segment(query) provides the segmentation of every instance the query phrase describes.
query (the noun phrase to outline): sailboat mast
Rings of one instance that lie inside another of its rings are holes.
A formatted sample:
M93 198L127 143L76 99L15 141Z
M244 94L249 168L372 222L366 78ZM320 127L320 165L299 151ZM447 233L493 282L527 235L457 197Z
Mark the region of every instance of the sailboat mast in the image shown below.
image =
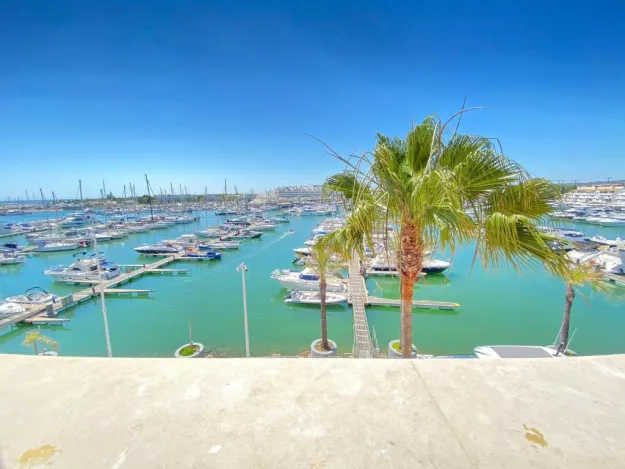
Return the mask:
M42 205L44 205L44 195L42 189L40 188L41 199L42 201ZM49 221L48 212L46 209L46 219L47 225L49 228Z
M152 200L150 196L150 186L147 174L145 174L146 186L147 186L148 194L148 199L150 207L151 219L152 222L154 222Z

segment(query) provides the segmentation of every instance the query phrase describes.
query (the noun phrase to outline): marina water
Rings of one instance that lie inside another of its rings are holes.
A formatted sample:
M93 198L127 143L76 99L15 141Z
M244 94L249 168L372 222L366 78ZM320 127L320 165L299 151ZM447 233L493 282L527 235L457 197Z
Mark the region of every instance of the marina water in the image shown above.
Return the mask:
M251 352L253 356L265 356L270 354L295 355L309 348L309 344L321 335L318 307L284 304L285 291L269 276L275 268L292 268L293 248L300 247L323 217L293 217L290 224L279 225L276 231L263 233L262 240L242 241L240 250L224 251L222 260L206 262L177 262L167 267L190 269L187 275L172 276L146 275L121 288L154 289L149 298L108 296L106 302L114 357L172 357L175 349L189 340L188 322L192 323L193 340L204 344L205 348L232 356L245 356L241 274L235 270L242 261L248 265L247 288ZM457 302L462 306L454 311L414 310L414 340L422 354L470 354L475 346L486 344L522 344L541 345L553 343L559 329L564 305L565 283L539 269L517 273L507 268L486 272L480 264L471 269L473 250L468 246L456 252L450 271L444 275L432 275L418 282L414 298ZM607 284L609 292L596 292L584 287L572 309L572 330L578 328L570 348L581 354L625 353L625 288ZM61 314L71 320L61 326L40 326L43 333L59 343L61 354L67 356L107 356L100 301L92 300ZM39 286L58 295L65 295L85 288L55 283L41 273L44 269L72 262L72 251L31 255L24 265L0 267L0 298L23 293L28 287ZM156 259L140 257L132 248L170 238L225 221L201 212L200 224L173 225L167 229L133 234L122 240L103 243L98 247L108 260L122 264L150 263ZM370 327L375 332L381 349L399 336L400 308L366 308ZM328 310L329 336L338 343L340 353L352 351L352 310L346 306L330 306ZM0 353L33 353L20 345L26 333L36 326L22 326L0 331ZM398 279L375 277L366 280L370 295L398 298ZM613 239L625 234L625 230L569 222L562 224L585 231L590 236L597 234ZM7 217L0 222L18 222L47 218L44 213ZM26 239L21 236L9 239L25 245Z

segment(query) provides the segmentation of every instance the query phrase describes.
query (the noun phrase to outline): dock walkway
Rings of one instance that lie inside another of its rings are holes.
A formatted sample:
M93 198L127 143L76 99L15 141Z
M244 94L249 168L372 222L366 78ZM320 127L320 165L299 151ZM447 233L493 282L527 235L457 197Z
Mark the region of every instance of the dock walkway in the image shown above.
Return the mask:
M625 276L622 275L608 274L607 273L603 275L605 280L616 284L621 286L625 286Z
M17 323L27 321L32 323L45 321L54 322L49 319L54 318L59 313L87 301L100 294L100 288L104 288L104 294L147 295L152 290L116 289L116 287L143 275L151 273L158 273L162 267L179 259L175 256L168 256L123 274L113 279L101 282L88 288L61 298L56 302L51 304L52 308L49 308L50 304L46 305L29 305L25 312L8 317L0 320L0 329L13 325ZM179 269L164 269L162 270L172 272Z
M369 296L365 281L361 271L360 261L356 253L354 254L349 264L348 298L348 302L352 307L353 311L354 329L354 358L371 358L375 356L375 349L373 346L365 311L365 306L374 306L401 307L401 300ZM456 310L461 305L457 303L427 300L413 300L413 306L420 309Z
M352 305L354 325L354 358L374 358L374 351L365 311L365 306L368 296L364 278L361 273L359 258L355 252L349 264L349 277L348 281L350 302Z

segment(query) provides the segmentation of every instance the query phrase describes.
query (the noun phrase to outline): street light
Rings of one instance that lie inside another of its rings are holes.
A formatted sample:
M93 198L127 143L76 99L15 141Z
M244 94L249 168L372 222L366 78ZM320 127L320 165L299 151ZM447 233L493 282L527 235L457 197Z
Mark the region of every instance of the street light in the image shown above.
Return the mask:
M244 316L245 342L246 350L246 357L250 357L249 335L248 324L247 300L246 289L246 278L245 274L247 270L247 266L243 262L236 268L237 272L241 271L242 276L243 302Z

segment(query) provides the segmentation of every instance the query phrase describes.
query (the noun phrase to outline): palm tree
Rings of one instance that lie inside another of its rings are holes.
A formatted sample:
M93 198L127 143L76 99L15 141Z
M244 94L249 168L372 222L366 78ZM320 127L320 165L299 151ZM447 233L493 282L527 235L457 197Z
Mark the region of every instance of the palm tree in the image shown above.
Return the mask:
M58 343L52 339L44 335L40 331L31 331L27 333L25 338L21 345L28 347L33 346L34 348L35 355L38 355L38 341L51 346L54 350L58 350Z
M412 306L414 286L422 269L426 245L437 245L452 252L459 246L474 242L476 247L473 262L480 258L485 266L497 266L507 262L516 268L543 263L554 275L566 271L566 261L551 250L547 242L550 238L537 229L536 222L553 210L550 204L559 197L559 189L546 180L532 177L518 164L501 153L490 138L457 133L464 110L445 122L433 117L426 118L421 124L412 126L405 140L378 135L374 151L346 159L331 152L347 165L344 171L328 178L325 184L326 190L342 194L351 210L343 228L331 234L333 241L347 251L352 250L362 253L364 245L372 246L374 233L386 233L389 225L394 226L398 270L400 275L401 313L401 346L403 358L410 358L412 341ZM448 125L457 119L454 132L448 131Z
M584 285L590 285L593 289L601 291L604 290L603 285L601 282L602 278L601 274L588 267L579 265L573 265L569 270L564 272L563 279L567 286L565 292L565 303L563 316L560 330L558 338L558 345L563 345L564 352L568 349L570 330L571 312L576 295L576 287L580 287Z
M310 247L310 254L308 262L309 266L315 270L319 278L319 286L321 306L321 345L323 350L327 351L331 350L328 340L327 325L327 309L326 304L327 282L327 275L337 269L337 264L334 258L334 248L322 238Z

